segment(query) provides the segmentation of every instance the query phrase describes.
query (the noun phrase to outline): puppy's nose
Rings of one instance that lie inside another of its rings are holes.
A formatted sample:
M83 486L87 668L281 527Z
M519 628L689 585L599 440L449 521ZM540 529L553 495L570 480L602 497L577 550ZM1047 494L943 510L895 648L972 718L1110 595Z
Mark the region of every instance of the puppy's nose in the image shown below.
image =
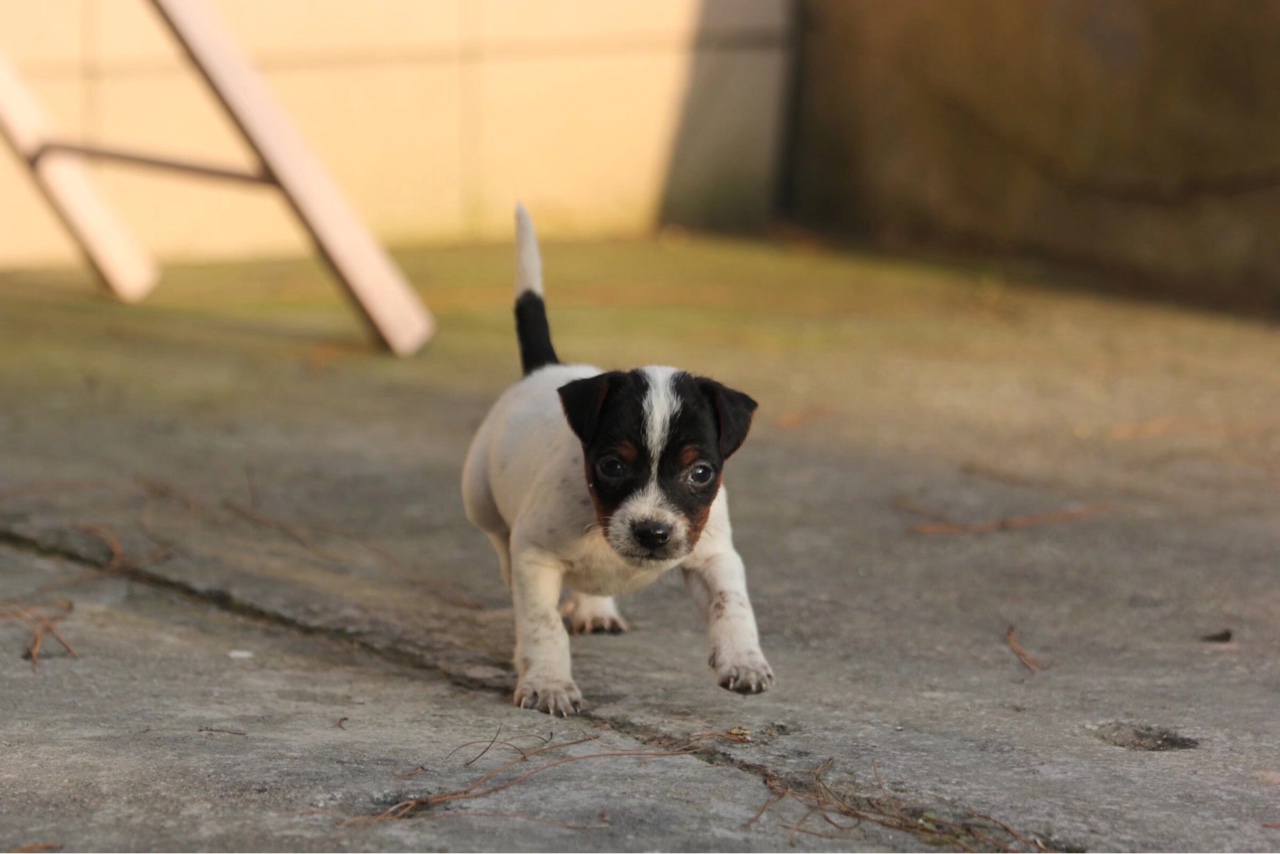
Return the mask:
M648 549L657 549L667 544L671 536L672 528L669 524L652 520L644 520L632 524L632 534L637 543Z

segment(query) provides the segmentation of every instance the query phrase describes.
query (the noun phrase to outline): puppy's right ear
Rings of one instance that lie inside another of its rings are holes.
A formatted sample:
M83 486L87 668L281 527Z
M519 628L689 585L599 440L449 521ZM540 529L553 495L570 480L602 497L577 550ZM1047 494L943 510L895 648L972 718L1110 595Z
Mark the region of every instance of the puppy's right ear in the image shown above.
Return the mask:
M558 389L563 410L569 425L584 446L589 445L595 436L601 410L612 384L622 375L618 372L609 372L595 376L572 381Z

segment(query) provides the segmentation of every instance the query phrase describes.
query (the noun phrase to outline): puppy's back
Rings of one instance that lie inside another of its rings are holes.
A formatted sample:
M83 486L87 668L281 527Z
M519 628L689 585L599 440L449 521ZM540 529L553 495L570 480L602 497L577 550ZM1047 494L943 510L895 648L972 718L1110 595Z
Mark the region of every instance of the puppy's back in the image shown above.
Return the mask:
M501 515L510 525L539 479L571 477L580 483L582 476L582 446L565 419L557 390L570 381L600 374L601 369L588 365L558 365L543 366L508 389L494 405L475 438L467 466L482 465L489 488Z

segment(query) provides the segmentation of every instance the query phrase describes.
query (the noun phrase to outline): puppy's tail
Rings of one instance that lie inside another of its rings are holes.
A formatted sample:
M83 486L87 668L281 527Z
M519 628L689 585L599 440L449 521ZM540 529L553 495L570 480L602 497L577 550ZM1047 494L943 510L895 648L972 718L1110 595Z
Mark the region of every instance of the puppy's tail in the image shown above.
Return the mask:
M531 219L523 205L517 204L515 213L516 237L515 316L523 373L527 375L549 364L558 364L559 360L552 345L543 296L541 261L538 244Z

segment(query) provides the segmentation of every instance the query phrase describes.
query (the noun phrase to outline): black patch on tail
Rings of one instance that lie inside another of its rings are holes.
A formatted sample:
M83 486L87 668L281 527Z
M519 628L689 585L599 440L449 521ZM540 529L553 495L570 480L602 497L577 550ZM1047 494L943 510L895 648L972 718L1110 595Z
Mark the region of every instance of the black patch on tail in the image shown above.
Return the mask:
M526 376L538 369L550 364L559 364L559 360L552 344L544 301L540 295L531 291L524 291L517 299L515 305L515 313L518 339L523 372Z

